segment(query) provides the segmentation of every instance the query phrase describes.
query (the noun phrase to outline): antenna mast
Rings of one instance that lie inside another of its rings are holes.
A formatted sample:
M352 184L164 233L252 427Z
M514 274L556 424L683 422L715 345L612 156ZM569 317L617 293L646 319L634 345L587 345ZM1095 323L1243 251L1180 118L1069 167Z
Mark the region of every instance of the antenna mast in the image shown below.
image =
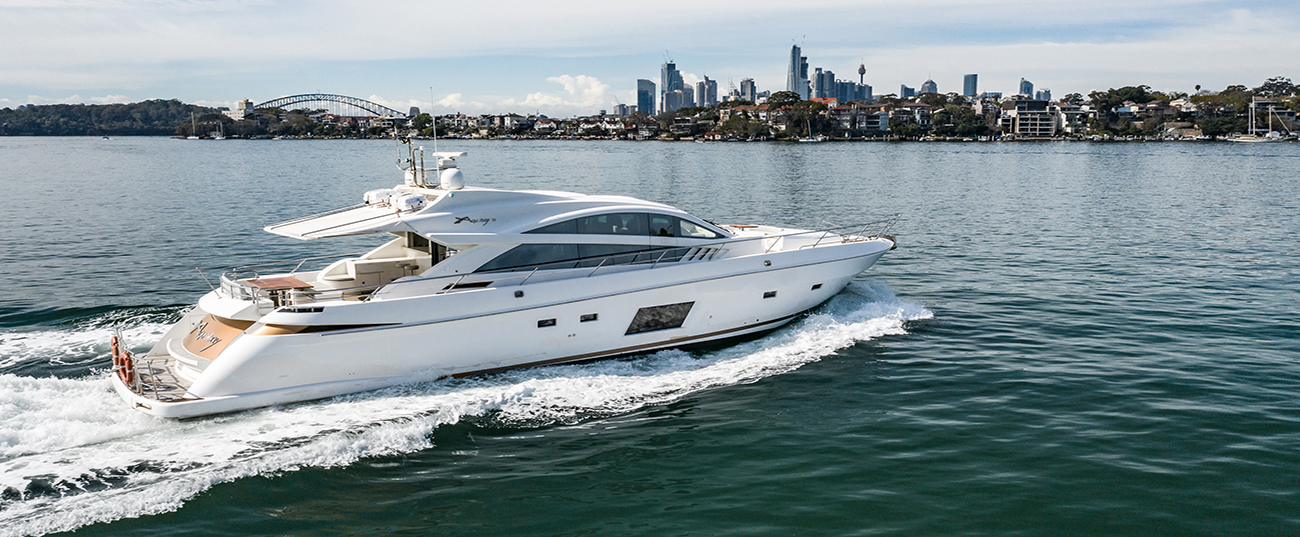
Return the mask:
M434 152L436 153L438 151L437 144L437 136L436 115L431 114ZM434 98L433 88L429 87L430 94L431 98L430 105L430 109L432 112L432 107L434 104Z

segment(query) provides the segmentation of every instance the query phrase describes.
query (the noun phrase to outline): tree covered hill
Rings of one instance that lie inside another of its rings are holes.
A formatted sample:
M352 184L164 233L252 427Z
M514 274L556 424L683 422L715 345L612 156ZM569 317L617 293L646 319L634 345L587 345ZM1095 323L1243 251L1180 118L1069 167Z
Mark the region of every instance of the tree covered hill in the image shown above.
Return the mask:
M191 113L197 116L217 112L212 108L188 104L175 99L167 100L156 99L127 104L92 105L76 104L34 105L12 109L8 108L0 109L0 135L92 136L107 135L174 135L177 131L177 125L190 123Z

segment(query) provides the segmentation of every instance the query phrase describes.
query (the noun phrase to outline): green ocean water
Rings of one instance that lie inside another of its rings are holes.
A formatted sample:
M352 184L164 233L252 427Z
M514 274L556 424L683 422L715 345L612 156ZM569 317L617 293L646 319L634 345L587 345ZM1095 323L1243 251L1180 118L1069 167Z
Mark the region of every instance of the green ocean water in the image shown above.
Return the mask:
M0 536L71 532L88 535L1300 535L1300 324L1300 146L1293 144L910 143L718 144L640 142L442 141L439 149L470 152L461 162L469 185L633 195L705 215L766 213L791 216L900 213L899 245L830 302L776 333L718 348L509 372L183 422L163 421L129 410L108 385L107 334L120 326L135 347L146 347L208 288L194 266L212 274L232 265L354 250L377 243L371 238L303 242L266 234L264 224L356 202L362 192L400 182L392 141L189 141L152 138L0 138L0 339Z

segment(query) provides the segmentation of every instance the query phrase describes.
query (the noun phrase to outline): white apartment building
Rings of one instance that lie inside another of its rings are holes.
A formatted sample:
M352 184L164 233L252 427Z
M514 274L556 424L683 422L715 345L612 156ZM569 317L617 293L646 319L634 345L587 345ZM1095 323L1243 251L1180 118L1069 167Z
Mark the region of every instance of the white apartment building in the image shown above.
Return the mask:
M1003 109L998 121L1004 136L1031 137L1050 137L1055 135L1057 131L1057 115L1054 110L1050 110L1047 101L1028 99L1015 99L1003 101Z

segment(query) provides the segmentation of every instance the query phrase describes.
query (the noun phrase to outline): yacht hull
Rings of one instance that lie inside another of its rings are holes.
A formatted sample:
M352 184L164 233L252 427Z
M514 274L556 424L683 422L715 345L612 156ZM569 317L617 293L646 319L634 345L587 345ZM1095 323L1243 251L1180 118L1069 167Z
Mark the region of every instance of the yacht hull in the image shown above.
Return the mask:
M308 325L327 328L311 332L270 335L257 324L234 339L200 371L190 370L193 381L183 398L162 401L142 396L114 376L116 390L136 408L161 417L186 418L324 398L408 383L479 374L516 368L585 361L717 341L776 329L832 297L894 245L882 239L839 245L658 268L528 283L406 298L322 304L321 312L310 314L271 313L262 319L267 326ZM204 312L201 307L172 329L149 355L170 351L178 362L195 357L176 356L178 339L193 331Z

